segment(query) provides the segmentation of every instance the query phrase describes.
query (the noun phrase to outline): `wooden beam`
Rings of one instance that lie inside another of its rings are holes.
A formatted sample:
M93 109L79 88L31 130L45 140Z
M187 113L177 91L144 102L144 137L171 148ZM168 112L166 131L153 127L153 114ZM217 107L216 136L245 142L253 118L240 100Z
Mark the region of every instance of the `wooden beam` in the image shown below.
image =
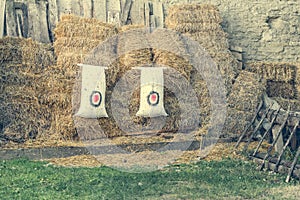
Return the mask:
M260 165L260 169L261 171L264 167L265 161L269 158L270 154L278 140L280 136L280 134L283 129L284 128L289 116L289 111L286 113L285 120L281 125L279 129L277 131L276 137L273 141L272 145L269 147L267 152L263 160L263 162L261 166Z
M132 6L130 11L130 15L131 23L133 24L137 24L139 25L144 24L142 25L146 24L144 22L145 15L144 10L145 12L144 5L144 0L134 0L132 4Z
M289 137L281 151L278 157L275 167L275 171L278 171L278 167L282 159L283 154L288 146L292 139L296 133L297 128L299 124L299 120L298 122L294 127Z
M258 107L256 112L248 126L245 128L243 132L239 138L237 144L236 142L235 148L239 148L238 147L240 144L242 140L245 136L248 131L255 121L257 117L257 116L262 108L263 104L263 101L261 101Z
M293 161L291 168L289 170L288 177L287 175L286 182L289 182L297 164L298 158L300 155L300 146L299 146L296 154Z
M253 154L251 155L254 156L258 153L258 151L261 146L263 141L269 133L271 130L273 126L279 112L280 108L279 108L273 117L273 118L269 127L265 132L262 137L260 141Z
M94 18L98 19L103 22L107 22L107 15L106 4L106 0L94 0L94 4L93 8L94 6L93 14Z
M4 34L5 24L5 12L6 4L6 0L0 0L0 38L3 38Z
M32 2L28 3L28 25L29 23L28 37L30 37L37 41L44 43L50 43L50 39L48 25L47 15L47 11L46 2L42 1L39 1L39 3Z
M18 37L17 30L16 11L15 13L14 2L12 1L6 1L6 10L5 14L6 18L6 31L8 36L14 37Z
M132 5L133 1L131 0L126 0L125 4L124 5L121 9L122 10L121 17L121 24L124 25L128 24L128 22L127 21L130 16L130 12Z
M59 20L59 13L58 9L57 0L48 0L48 9L47 13L48 17L48 24L50 32L50 38L53 43L54 40L54 30Z
M93 13L92 6L93 8L92 1L93 0L85 0L82 2L81 3L83 11L83 16L87 18L91 18L93 17Z
M163 28L164 26L164 17L163 4L159 1L157 0L153 2L153 13L155 17L155 20L156 28Z
M145 16L144 20L144 24L148 29L150 26L150 7L148 2L144 3L144 16Z
M291 165L290 167L289 163L282 161L278 168L278 172L282 174L287 174L289 172ZM275 167L275 163L276 161L277 160L273 159L268 162L266 162L264 163L264 168L274 171ZM260 154L256 156L250 156L250 160L251 158L252 160L260 165L262 165L263 163L263 159L264 155L262 154ZM300 179L300 166L298 165L296 165L294 171L292 173L293 176L299 179Z
M243 150L244 152L247 151L250 144L252 140L256 134L257 132L261 127L263 123L266 118L266 117L270 110L271 106L270 106L265 112L262 117L258 124L255 128L253 132L250 136L247 143L246 144Z
M273 138L277 138L277 142L275 144L274 148L276 152L280 152L283 148L284 144L283 139L283 135L282 130L280 125L275 125L272 129ZM281 128L281 132L280 130ZM280 135L277 135L278 134Z

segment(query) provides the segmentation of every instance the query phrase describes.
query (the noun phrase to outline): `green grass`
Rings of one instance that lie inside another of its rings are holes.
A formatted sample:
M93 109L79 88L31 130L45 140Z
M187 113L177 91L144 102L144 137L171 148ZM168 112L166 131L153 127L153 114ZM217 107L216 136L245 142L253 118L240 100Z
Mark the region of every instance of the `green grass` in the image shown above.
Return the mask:
M0 161L0 199L114 199L211 199L238 199L261 199L261 195L266 199L282 199L275 193L266 191L275 191L285 187L296 185L297 188L299 184L295 179L290 184L284 183L285 176L274 174L267 172L259 172L255 169L256 165L252 163L238 160L228 160L208 162L204 161L191 165L180 165L172 166L156 172L135 174L122 172L105 167L97 168L66 168L49 165L45 162L36 162L24 160Z

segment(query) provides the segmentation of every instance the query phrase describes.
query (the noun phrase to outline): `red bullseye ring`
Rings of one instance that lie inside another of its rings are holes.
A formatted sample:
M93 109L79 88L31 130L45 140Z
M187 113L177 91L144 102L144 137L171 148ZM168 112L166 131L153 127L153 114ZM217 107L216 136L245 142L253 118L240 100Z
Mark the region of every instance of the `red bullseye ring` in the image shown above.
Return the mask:
M157 92L153 91L152 91L148 96L147 100L149 105L155 106L156 105L159 103L159 94Z
M100 92L96 91L95 91L91 94L90 99L90 101L91 105L95 107L99 107L101 104L102 100L102 96Z

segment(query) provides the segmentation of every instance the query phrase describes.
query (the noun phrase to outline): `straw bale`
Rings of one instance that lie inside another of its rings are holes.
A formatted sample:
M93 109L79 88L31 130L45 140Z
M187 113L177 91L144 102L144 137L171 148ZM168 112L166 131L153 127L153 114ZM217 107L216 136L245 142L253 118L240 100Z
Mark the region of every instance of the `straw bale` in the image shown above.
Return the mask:
M120 56L119 60L120 64L124 66L125 67L135 67L140 65L143 64L151 63L151 61L152 53L150 49L142 49L140 50L132 51L122 56Z
M55 59L55 58L52 47L49 45L44 44L40 44L36 42L31 39L26 39L18 38L6 37L1 39L0 40L0 50L1 52L0 57L1 63L8 64L26 64L30 65L30 64L41 67L46 67L54 63Z
M207 84L204 80L201 75L201 73L197 73L194 71L192 71L191 76L191 84L196 94L197 94L199 106L200 108L200 117L201 125L204 126L209 124L209 122L211 119L210 114L211 116L211 100L208 88L207 89Z
M130 25L125 25L120 27L119 26L118 33L123 33L127 31L137 29L141 29L145 28L145 25L143 24L134 24Z
M199 10L209 12L218 11L218 9L215 5L209 4L202 4L190 3L188 4L176 4L172 6L169 10L169 14L172 14L172 12L176 13L182 11L192 11Z
M275 81L267 81L267 93L269 97L280 97L288 99L295 99L297 96L297 92L294 84L285 82Z
M99 40L104 40L116 34L117 34L117 28L113 25L107 23L103 23L97 20L84 18L73 15L70 15L66 17L62 17L62 20L57 25L54 31L55 35L56 38L67 37L81 37Z
M236 59L233 56L229 50L228 36L222 29L220 24L222 21L218 10L215 6L211 5L203 4L185 4L179 6L175 5L169 9L169 13L166 19L166 23L167 27L173 29L182 33L186 36L198 42L211 57L220 71L225 82L225 85L227 89L227 94L229 94L231 90L232 85L235 79L238 75L240 70L241 70ZM199 15L203 14L199 22L193 21L192 17L185 17L185 13L188 16Z
M82 17L78 15L69 14L65 14L60 17L60 21L64 23L69 22L71 22L75 24L96 24L101 26L112 27L110 28L116 27L112 24L106 23L99 20L95 18L88 18Z
M70 37L60 37L55 41L54 46L54 47L56 55L58 55L62 53L72 52L72 53L77 51L78 49L80 52L81 53L87 53L89 52L99 45L102 41L88 38L76 37L68 38Z
M59 110L54 110L52 114L51 125L50 130L49 130L51 135L56 135L60 136L60 139L67 140L71 140L77 137L77 133L75 127L72 115L72 113L65 112L64 114L61 109Z
M246 70L252 72L259 74L261 77L267 80L274 81L279 81L288 83L289 82L295 82L297 69L297 68L298 67L291 63L284 63L264 62L254 62L250 63L246 63Z
M28 71L28 70L20 67L12 66L14 67L9 66L5 67L6 66L0 66L0 83L3 84L22 85L31 86L35 86L35 81L44 77L44 74L38 73L37 74L30 72L25 72Z
M205 50L209 51L209 53L213 54L214 52L223 51L227 49L229 49L229 43L228 43L226 34L222 34L225 32L217 31L214 31L210 32L204 32L188 33L184 34L188 37L198 42Z
M233 86L232 91L229 95L228 98L228 103L227 101L229 108L230 108L241 111L246 111L252 113L253 115L256 109L256 108L262 99L262 96L265 91L265 84L259 77L259 76L253 73L245 71L242 71L237 78Z
M191 73L193 69L193 67L188 61L184 59L179 57L173 53L164 51L162 50L158 50L154 49L153 51L154 55L154 62L157 64L166 66L171 67L177 70L189 81L191 77Z
M187 10L176 12L173 9L172 12L168 14L168 19L176 23L201 23L199 24L206 23L220 23L222 22L222 18L220 17L219 12L218 10L209 10L202 9L198 10L194 10L194 11Z
M221 29L221 25L217 23L204 23L200 24L194 23L182 23L178 24L169 22L165 24L167 25L167 27L171 29L175 30L182 33L186 33L205 32L212 32L216 30L220 30Z
M227 111L227 115L223 129L223 132L222 137L238 138L239 136L244 130L250 122L253 117L253 112L248 112L237 110L232 108L228 108Z
M203 32L213 32L217 30L222 30L220 25L222 21L221 17L220 17L218 9L214 6L205 4L194 5L190 4L184 4L179 6L176 5L170 8L169 7L169 12L167 17L165 21L167 27L173 29L182 33L188 33L186 32L192 33L205 31Z
M37 103L33 102L22 102L22 99L14 99L11 103L8 99L0 105L0 110L5 116L0 121L3 127L2 133L5 137L14 141L18 140L20 141L24 141L28 139L35 139L38 135L42 135L46 133L50 126L50 122L51 112L46 106L42 106Z
M299 112L300 110L300 101L295 99L287 99L279 97L272 97L272 99L276 101L284 110L288 110L289 105L290 105L290 109L293 111Z
M0 40L0 42L6 49L4 54L1 54L3 60L0 65L0 79L1 85L0 104L0 124L1 140L10 140L18 142L22 142L28 139L34 139L47 133L49 129L50 125L51 111L47 105L42 105L39 101L39 95L46 90L45 89L47 79L46 74L48 66L55 63L55 58L53 50L49 45L40 44L30 39L14 38L7 37Z
M40 44L35 41L34 41L31 39L25 39L27 40L23 40L22 47L22 62L28 64L34 64L35 66L39 66L46 67L54 64L55 62L55 57L54 55L52 46L49 44Z

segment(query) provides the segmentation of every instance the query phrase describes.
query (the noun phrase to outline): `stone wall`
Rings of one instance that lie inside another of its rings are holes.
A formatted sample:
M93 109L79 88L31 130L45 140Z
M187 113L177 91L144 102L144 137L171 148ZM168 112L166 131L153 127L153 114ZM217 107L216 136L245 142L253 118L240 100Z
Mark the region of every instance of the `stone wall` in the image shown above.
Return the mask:
M0 38L5 35L16 36L31 37L42 42L51 42L54 38L52 32L61 15L67 13L74 13L78 15L97 18L103 21L121 24L132 23L139 24L143 23L146 25L155 27L162 27L164 18L170 5L177 3L194 2L209 3L214 4L218 7L224 20L223 25L226 32L229 33L229 41L232 49L239 51L243 50L244 61L264 61L287 62L298 62L300 59L300 31L300 5L298 0L253 0L249 1L233 0L137 0L38 0L0 0ZM1 10L6 10L5 15Z

